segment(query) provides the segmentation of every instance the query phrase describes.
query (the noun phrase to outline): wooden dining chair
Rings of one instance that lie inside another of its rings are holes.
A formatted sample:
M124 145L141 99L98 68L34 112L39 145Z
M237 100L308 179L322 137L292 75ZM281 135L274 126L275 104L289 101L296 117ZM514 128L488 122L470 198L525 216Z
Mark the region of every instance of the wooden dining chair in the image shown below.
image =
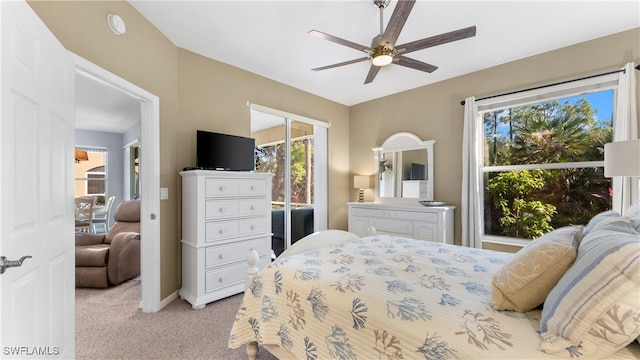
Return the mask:
M75 226L76 232L85 232L90 233L93 219L93 209L95 205L96 201L96 197L90 196L83 196L75 198Z
M104 211L100 212L96 212L94 208L92 227L92 233L97 234L106 233L110 229L110 225L111 211L115 196L112 196L108 198L104 207Z

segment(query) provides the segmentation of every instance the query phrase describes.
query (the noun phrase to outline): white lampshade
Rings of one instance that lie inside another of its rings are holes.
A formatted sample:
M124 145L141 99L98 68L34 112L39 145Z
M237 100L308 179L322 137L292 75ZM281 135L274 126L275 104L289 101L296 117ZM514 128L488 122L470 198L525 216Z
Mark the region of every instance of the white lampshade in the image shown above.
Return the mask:
M370 187L369 176L363 175L355 175L354 178L354 188L361 189L369 188Z
M609 178L619 176L640 177L640 140L635 140L619 141L605 144L604 151L604 176Z

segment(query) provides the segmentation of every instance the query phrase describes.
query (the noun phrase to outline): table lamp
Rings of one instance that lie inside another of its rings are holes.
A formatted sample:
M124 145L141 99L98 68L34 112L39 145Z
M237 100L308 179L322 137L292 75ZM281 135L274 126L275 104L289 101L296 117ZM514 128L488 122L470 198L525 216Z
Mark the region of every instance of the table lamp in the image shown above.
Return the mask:
M369 176L363 175L355 175L354 178L354 188L355 188L359 189L359 193L358 202L364 202L364 189L370 187L369 178Z
M633 140L619 141L605 144L604 149L604 176L608 178L617 177L640 177L640 139ZM624 187L620 188L622 192Z

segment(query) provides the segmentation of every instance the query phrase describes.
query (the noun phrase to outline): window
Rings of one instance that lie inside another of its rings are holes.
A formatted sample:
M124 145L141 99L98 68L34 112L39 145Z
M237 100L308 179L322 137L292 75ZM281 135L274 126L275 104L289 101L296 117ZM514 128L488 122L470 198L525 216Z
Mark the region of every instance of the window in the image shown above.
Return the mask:
M529 241L553 229L572 224L584 224L597 213L611 209L611 179L604 177L604 144L614 139L613 115L618 81L617 73L595 78L525 92L477 101L476 127L479 140L475 144L478 188L480 189L478 204L479 215L477 227L483 241L524 245Z
M86 174L86 195L105 195L105 180L106 178L104 170L104 166L100 166L89 170Z
M75 149L86 152L86 156L77 157L75 164L75 197L87 195L98 196L98 203L102 203L107 192L107 186L106 188L107 178L106 165L107 151L101 149L77 148Z

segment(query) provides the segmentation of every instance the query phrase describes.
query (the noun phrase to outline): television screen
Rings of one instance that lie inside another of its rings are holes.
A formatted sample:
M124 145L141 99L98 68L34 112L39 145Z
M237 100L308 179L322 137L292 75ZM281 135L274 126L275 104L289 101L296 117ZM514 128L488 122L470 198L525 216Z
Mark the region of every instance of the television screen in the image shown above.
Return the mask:
M410 180L425 180L425 165L422 164L412 163L411 166Z
M197 130L196 149L196 167L209 170L255 171L255 139L251 138L205 131L201 130Z

